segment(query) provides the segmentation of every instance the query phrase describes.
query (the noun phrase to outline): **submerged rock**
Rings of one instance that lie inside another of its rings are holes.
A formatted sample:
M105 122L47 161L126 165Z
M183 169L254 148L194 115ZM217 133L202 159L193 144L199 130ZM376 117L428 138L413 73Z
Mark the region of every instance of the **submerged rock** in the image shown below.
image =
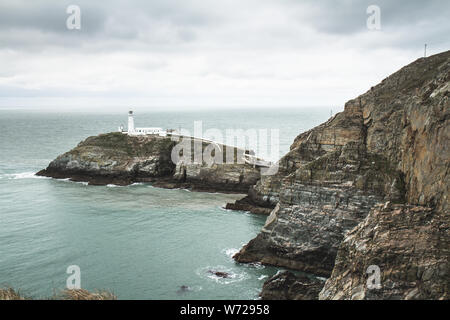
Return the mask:
M230 276L230 274L226 272L211 270L210 270L207 272L221 278L229 278Z
M177 292L179 294L183 294L188 292L192 290L189 286L183 285L182 285Z

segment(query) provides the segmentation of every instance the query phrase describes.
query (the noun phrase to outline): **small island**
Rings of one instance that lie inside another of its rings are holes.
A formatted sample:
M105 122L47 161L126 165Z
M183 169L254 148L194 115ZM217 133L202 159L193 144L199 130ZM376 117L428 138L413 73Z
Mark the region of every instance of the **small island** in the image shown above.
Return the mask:
M254 158L259 163L248 161L253 158L252 151L211 142L205 139L182 136L171 130L164 130L160 128L134 128L133 111L129 111L128 119L128 130L124 132L122 127L117 131L87 138L73 149L59 156L49 164L47 168L38 172L37 175L61 179L87 182L91 185L102 185L113 184L123 186L138 182L148 182L158 187L171 188L189 188L195 191L236 193L245 193L261 178L261 160ZM174 162L172 158L172 153L179 141L186 142L191 149L188 161L182 160ZM205 161L195 161L195 152L215 154L216 150L220 150L221 161L214 163L209 163ZM233 152L231 164L227 155L229 151ZM212 145L217 148L207 149Z

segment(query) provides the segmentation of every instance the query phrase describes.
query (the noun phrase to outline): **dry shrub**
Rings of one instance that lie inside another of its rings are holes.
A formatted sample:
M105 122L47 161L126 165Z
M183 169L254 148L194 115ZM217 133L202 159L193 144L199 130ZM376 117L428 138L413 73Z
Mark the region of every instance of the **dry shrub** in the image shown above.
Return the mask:
M17 290L17 293L14 289L10 288L6 288L8 289L0 289L0 300L23 300L27 299L22 296L20 294Z
M50 299L51 300L117 300L117 297L111 292L103 290L99 291L91 292L83 289L79 289L73 290L66 289L50 298L44 298L44 300ZM27 298L22 296L19 291L15 291L13 288L0 289L0 300L31 300L31 298Z
M65 289L58 295L54 297L54 299L61 300L117 300L117 297L112 293L108 291L100 291L90 292L86 290L82 289Z

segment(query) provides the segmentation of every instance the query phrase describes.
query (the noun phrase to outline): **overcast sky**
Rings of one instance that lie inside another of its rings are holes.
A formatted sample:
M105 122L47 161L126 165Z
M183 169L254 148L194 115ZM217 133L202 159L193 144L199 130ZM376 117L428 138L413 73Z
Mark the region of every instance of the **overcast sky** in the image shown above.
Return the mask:
M0 109L13 107L73 109L104 108L115 110L130 106L140 109L173 108L187 108L311 106L342 107L345 102L361 94L390 74L424 54L424 44L428 43L428 53L433 54L450 49L450 1L398 0L341 0L230 0L138 0L134 1L42 0L0 0ZM66 27L67 7L73 3L81 8L81 30L70 30ZM371 4L381 8L381 30L368 30L366 9Z

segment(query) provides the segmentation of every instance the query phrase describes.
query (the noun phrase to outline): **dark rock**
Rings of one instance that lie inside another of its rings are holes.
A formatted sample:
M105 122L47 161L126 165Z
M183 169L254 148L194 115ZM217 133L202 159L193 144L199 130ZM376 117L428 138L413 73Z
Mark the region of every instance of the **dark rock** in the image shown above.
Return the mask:
M188 292L192 290L191 289L189 286L183 285L182 285L177 292L179 294L183 294Z
M289 271L285 271L278 274L267 280L264 284L260 296L262 300L317 300L320 292L325 282L316 278L296 275Z
M234 210L247 211L255 214L268 215L269 215L272 210L273 210L273 206L267 207L262 207L252 201L252 199L248 196L247 196L242 199L237 200L233 203L227 203L225 208L227 209Z
M320 299L428 299L449 299L450 279L450 239L449 235L450 229L449 212L439 212L431 208L407 205L380 205L373 209L364 221L348 234L339 249L332 275L327 281L320 295ZM380 271L380 288L367 286L369 274L367 273L368 267L376 264Z
M207 272L221 278L229 278L230 276L230 274L226 272L210 270Z

